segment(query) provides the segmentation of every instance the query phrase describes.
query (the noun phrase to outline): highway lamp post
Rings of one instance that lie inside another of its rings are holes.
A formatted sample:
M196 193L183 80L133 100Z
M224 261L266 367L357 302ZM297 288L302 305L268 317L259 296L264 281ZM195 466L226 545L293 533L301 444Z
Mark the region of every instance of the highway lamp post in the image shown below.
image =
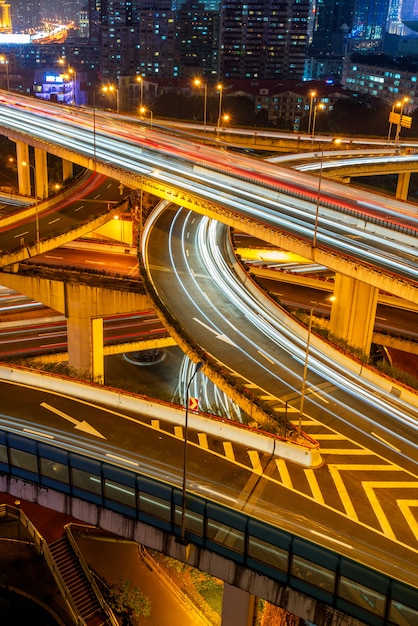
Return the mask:
M302 383L300 405L299 409L298 432L299 436L301 434L302 418L303 414L306 391L308 364L313 321L313 315L316 308L322 304L327 301L332 302L335 300L335 296L328 296L321 301L317 302L311 307L309 315L308 330L304 363L303 373L302 378Z
M314 99L316 98L317 92L313 90L311 90L309 94L310 97L309 112L308 126L307 133L308 135L311 134L311 127L313 111L313 107Z
M1 55L0 58L0 62L1 64L6 66L6 79L7 91L10 91L9 71L9 62L8 58L3 55Z
M139 110L142 118L145 118L147 112L149 114L150 120L150 127L152 130L153 118L153 114L151 110L146 108L147 107L142 106Z
M77 89L77 74L75 69L71 68L69 68L68 72L71 79L72 85L72 104L77 107L77 99L76 95Z
M207 116L207 83L198 78L197 77L194 81L195 86L199 87L203 84L204 92L204 100L203 119L203 126L204 134L206 134Z
M398 145L399 141L400 132L402 123L402 118L405 104L409 103L409 99L408 97L404 97L400 103L400 110L395 137L395 145Z
M326 107L324 103L318 103L314 108L313 118L312 123L312 139L314 138L316 125L317 117L318 110L324 110Z
M119 115L119 91L118 87L112 84L110 84L102 87L102 92L106 94L109 93L115 93L116 103L116 111Z
M61 65L67 64L67 74L63 77L71 82L71 93L72 95L71 104L75 106L77 105L76 95L77 79L77 74L75 69L71 67L69 63L67 62L65 58L61 57L57 62Z
M35 167L31 164L27 162L23 161L21 166L28 167L32 169L33 169L34 175L34 181L35 203L35 211L36 233L36 242L38 246L40 242L39 214L38 213L38 197L37 188L36 175L36 171Z
M326 143L327 142L323 142L321 147L320 166L318 180L318 184L316 201L315 214L315 219L313 237L312 243L313 253L315 254L316 247L317 241L317 234L319 222L319 209L321 194L322 180L322 176L324 156L324 151ZM337 145L341 144L341 139L333 139L331 143Z
M393 122L392 122L394 111L395 113L395 108L397 108L401 106L401 102L399 101L395 102L397 103L393 103L389 119L389 125L388 136L388 140L389 142L391 138L392 126Z
M181 524L180 537L177 538L177 542L187 546L188 542L185 536L186 528L186 488L187 466L187 456L188 424L189 398L190 387L196 375L203 366L203 362L198 362L195 366L194 370L188 381L186 388L185 403L185 412L184 435L183 458L183 469L182 490L181 513Z
M222 116L222 105L223 91L223 87L222 83L217 85L217 89L219 92L219 105L218 112L217 129L217 133L219 134Z
M136 79L140 84L140 111L143 107L143 88L144 84L143 77L141 76L137 76Z

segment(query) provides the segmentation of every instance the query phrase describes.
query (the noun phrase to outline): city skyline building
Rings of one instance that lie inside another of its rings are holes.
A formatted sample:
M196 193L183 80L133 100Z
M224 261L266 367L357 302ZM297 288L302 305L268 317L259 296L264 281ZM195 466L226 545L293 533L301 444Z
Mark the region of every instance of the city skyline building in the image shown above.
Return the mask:
M39 29L41 25L41 4L40 0L10 0L10 6L12 26L14 33L31 31Z
M307 35L310 4L308 0L298 0L294 2L279 2L275 0L252 0L244 4L236 0L227 0L221 4L220 46L219 73L226 78L303 78L304 64L308 39Z

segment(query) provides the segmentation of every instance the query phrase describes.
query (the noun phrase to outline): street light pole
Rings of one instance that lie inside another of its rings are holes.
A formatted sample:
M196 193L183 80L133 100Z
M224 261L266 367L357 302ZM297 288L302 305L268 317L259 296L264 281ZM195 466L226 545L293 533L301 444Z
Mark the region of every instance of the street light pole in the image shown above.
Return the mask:
M313 102L316 96L316 91L312 90L309 94L310 96L309 115L308 125L307 134L309 135L311 132L311 125L313 110Z
M318 109L323 110L325 109L325 104L321 103L318 103L314 108L313 120L312 125L312 139L314 138Z
M32 168L34 173L34 180L35 202L35 210L36 232L36 242L38 246L40 242L39 216L38 211L38 195L37 190L36 171L35 167L31 164L27 162L23 161L22 165L26 167Z
M141 106L140 109L141 116L145 116L145 115L148 111L150 118L150 129L152 129L153 118L153 114L151 110L146 108L147 107Z
M194 82L195 85L199 87L203 84L204 90L204 111L203 118L204 134L206 134L207 116L207 82L200 79L196 78Z
M397 126L395 138L395 144L397 145L399 142L400 131L402 123L402 119L404 107L404 105L408 103L409 102L409 98L408 97L404 97L400 103L397 104L400 105L400 109L399 120L397 124Z
M304 364L302 380L302 384L300 404L299 413L298 430L298 434L301 435L301 428L305 397L307 377L308 363L309 354L313 320L313 314L316 308L326 301L332 301L336 300L334 296L328 296L321 301L314 303L310 310L308 327L308 331Z
M203 362L198 362L195 366L194 370L186 386L185 407L184 443L183 450L183 470L182 493L181 525L180 537L176 540L183 545L187 545L188 542L185 536L186 526L186 486L187 464L187 455L188 423L189 397L189 392L191 384L197 374L203 366Z
M316 200L315 219L313 236L312 247L314 252L315 252L317 241L317 235L319 220L319 209L321 193L322 179L322 175L324 155L325 142L323 142L321 147L320 166L318 181L317 195ZM337 145L341 143L341 139L332 139L331 143Z
M222 115L222 103L223 89L223 85L218 83L217 88L219 92L219 105L218 114L217 127L217 131L219 134Z
M137 76L136 80L140 83L140 109L142 109L143 105L143 86L144 84L142 76Z
M119 115L119 87L112 84L110 84L102 87L102 92L105 93L115 93L116 101L116 111Z

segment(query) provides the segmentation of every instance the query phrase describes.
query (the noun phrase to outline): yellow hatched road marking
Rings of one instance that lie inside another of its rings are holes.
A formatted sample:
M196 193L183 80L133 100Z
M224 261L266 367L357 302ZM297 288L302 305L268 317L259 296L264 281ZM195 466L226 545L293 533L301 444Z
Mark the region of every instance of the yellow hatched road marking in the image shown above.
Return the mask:
M198 433L198 437L199 443L202 448L207 449L209 448L208 444L207 435L206 433Z
M152 428L158 429L159 431L160 427L160 423L158 419L153 419L152 418L151 423Z
M176 437L183 439L183 428L180 426L174 426L174 433Z
M418 541L418 523L414 515L411 511L411 507L418 507L418 500L397 500L398 507L402 512L408 524L416 538Z
M351 470L358 471L365 471L369 472L372 471L397 471L404 472L403 468L394 465L374 464L351 464L349 465L334 465L337 469L342 470L353 471Z
M310 487L311 489L312 495L315 501L320 504L324 504L325 502L317 480L315 472L311 469L305 469L304 471Z
M232 443L228 441L224 441L223 444L225 455L229 460L234 461L235 461L235 457L233 449Z
M248 454L253 467L253 471L258 474L263 474L263 471L262 466L260 461L259 452L255 450L247 450Z
M375 491L378 489L393 489L406 488L415 489L418 487L418 483L414 482L376 481L363 481L362 485L374 511L380 524L384 534L396 540L396 536L394 533L384 512L382 507L377 498Z
M289 473L288 468L284 459L276 459L276 462L277 468L279 472L281 481L282 481L283 485L290 489L293 489L293 484Z
M362 485L368 498L370 503L384 534L392 539L396 539L396 535L395 535L383 510L383 509L378 500L375 491L375 487L383 486L383 483L373 483L363 482Z
M350 498L346 489L343 481L340 475L338 467L334 465L329 465L329 470L337 489L346 512L347 516L351 519L358 521L358 518ZM347 466L344 466L344 469L347 469Z
M344 436L337 433L333 434L315 434L314 438L317 440L347 440Z
M321 447L320 450L321 454L326 454L345 455L349 456L350 455L370 455L374 454L368 450L362 449L353 449L349 448L343 449L339 449L335 448L325 449ZM344 467L347 469L347 466Z

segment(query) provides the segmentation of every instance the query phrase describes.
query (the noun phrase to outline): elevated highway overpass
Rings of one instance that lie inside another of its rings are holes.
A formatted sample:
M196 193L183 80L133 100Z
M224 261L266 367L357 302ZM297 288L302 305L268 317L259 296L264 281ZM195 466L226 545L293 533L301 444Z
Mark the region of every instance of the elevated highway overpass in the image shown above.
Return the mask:
M258 212L263 204L275 203L282 210L280 227L270 216L270 221L265 220L266 214L257 216L259 223L257 232L261 230L275 242L283 236L279 230L287 230L286 238L311 251L311 256L316 257L318 249L337 258L340 253L336 241L325 227L316 224L317 189L314 184L295 191L295 178L291 183L282 181L273 183L271 177L273 173L262 168L262 180L259 179L260 173L249 170L249 162L234 157L234 163L228 164L229 174L223 171L220 179L218 171L213 177L213 162L203 166L199 155L200 165L191 167L188 162L181 181L168 155L160 159L157 153L175 151L176 146L164 144L163 139L154 135L151 140L154 144L151 149L146 136L143 141L146 146L146 159L140 151L135 151L135 161L131 155L128 163L121 164L123 154L127 153L126 144L114 153L107 144L112 138L104 139L105 129L99 131L99 136L91 133L91 121L90 130L83 134L89 135L88 149L98 160L94 164L109 158L114 159L114 165L101 164L110 171L120 170L118 177L128 179L127 169L131 170L130 177L132 187L144 185L160 190L155 195L162 195L205 215L218 216L224 223L234 225L246 223L248 232L252 232L254 210ZM346 211L344 228L340 228L338 240L343 237L343 230L358 227L359 223L366 231L365 241L372 246L377 258L366 250L366 245L349 245L349 240L344 241L351 253L347 255L347 263L351 263L353 274L356 263L365 276L370 273L377 282L377 275L381 273L381 284L391 284L395 292L416 294L415 261L407 256L414 245L413 222L405 211L395 217L395 203L387 202L381 209L385 211L385 215L397 219L394 224L384 224L385 220L375 214L377 204L373 198L372 207L366 207L366 216L359 217L359 204L351 204L350 194L340 190L344 197L342 205ZM326 213L327 223L337 214L338 200L327 183L323 188L327 196L320 195L321 220L326 199L328 212ZM284 214L289 208L283 200L285 195L294 212L301 203L307 218L305 224ZM377 240L384 232L390 235L381 254L377 254L379 247ZM303 241L302 232L308 239L314 235L318 237L315 246ZM181 187L187 180L189 185L192 177L193 181L192 189L183 193ZM181 146L182 156L176 159L177 171L185 157L184 146ZM255 197L256 202L251 201L251 211L245 212L242 207L249 204L249 196ZM222 201L218 206L214 200L222 188ZM370 233L370 224L379 229L373 238ZM86 144L80 144L82 134L78 139L80 151L86 149ZM261 201L256 194L267 189ZM188 156L189 162L196 158L194 154ZM387 620L387 603L383 619ZM142 163L142 168L137 168L137 161ZM210 201L204 198L208 194L212 197ZM331 255L325 241L333 251ZM395 242L399 245L395 254ZM152 156L153 169L149 164ZM200 185L204 178L206 185ZM405 249L399 249L401 242ZM131 173L136 167L136 175ZM362 251L355 254L358 247ZM32 111L30 117L37 114ZM368 239L373 239L372 245ZM380 272L375 269L380 266ZM157 162L160 167L156 170ZM308 254L301 255L309 258Z
M26 99L11 103L4 99L0 105L3 109L3 132L12 137L20 137L36 145L42 139L48 150L114 177L131 189L139 188L211 217L330 267L339 277L333 315L333 332L367 352L370 344L377 289L392 293L412 302L418 301L415 259L416 221L414 215L406 210L405 205L368 194L365 199L353 199L353 192L325 180L319 193L316 181L260 162L197 145L191 147L189 142L132 126L117 125L115 121L78 111L76 115L63 115L61 107L59 121L53 120L54 107L41 112L38 104ZM360 324L355 321L360 312L360 305L367 310L366 320ZM11 258L3 254L2 265L10 264ZM45 115L50 129L45 133Z

